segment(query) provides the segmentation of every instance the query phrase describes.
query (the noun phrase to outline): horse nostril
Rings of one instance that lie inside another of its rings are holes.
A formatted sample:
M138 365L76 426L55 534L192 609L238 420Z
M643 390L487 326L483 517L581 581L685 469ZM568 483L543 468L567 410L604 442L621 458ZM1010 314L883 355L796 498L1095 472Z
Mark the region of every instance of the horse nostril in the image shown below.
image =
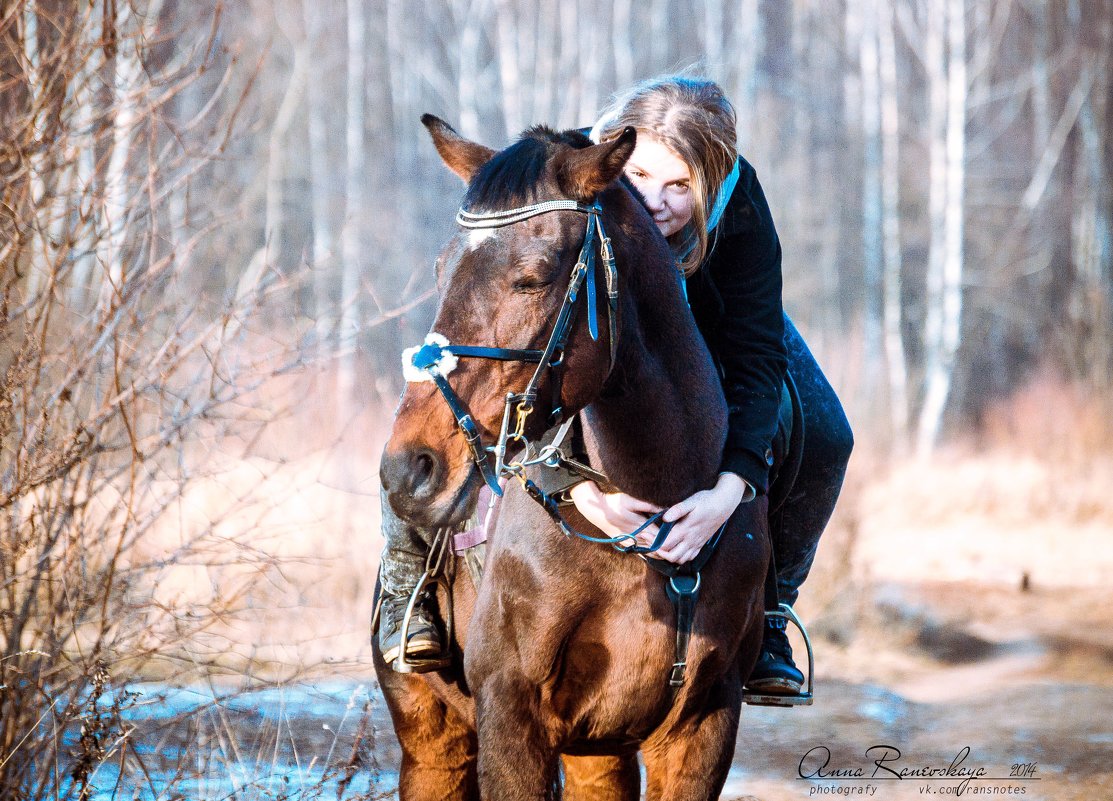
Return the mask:
M426 483L432 475L435 466L435 462L432 456L427 452L423 452L417 455L415 462L415 476L417 485Z

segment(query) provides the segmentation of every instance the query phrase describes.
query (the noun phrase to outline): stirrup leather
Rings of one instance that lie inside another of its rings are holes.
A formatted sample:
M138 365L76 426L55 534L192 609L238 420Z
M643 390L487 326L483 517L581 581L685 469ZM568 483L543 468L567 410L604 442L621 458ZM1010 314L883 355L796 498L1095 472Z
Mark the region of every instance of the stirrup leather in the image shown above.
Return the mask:
M780 603L778 611L768 610L764 613L766 617L782 618L794 625L801 632L807 653L808 664L806 690L794 695L780 695L769 693L759 693L744 691L742 699L744 703L753 705L787 707L812 705L814 699L813 692L814 655L810 638L803 624L789 604Z

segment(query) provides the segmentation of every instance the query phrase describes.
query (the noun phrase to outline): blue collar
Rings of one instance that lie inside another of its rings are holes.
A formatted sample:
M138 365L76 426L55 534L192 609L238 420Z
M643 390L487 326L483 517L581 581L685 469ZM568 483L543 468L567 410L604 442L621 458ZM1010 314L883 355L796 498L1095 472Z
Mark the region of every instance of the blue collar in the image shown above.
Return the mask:
M708 232L712 231L718 224L732 195L740 175L739 161L737 157L732 168L720 187L715 204L709 215L707 226Z

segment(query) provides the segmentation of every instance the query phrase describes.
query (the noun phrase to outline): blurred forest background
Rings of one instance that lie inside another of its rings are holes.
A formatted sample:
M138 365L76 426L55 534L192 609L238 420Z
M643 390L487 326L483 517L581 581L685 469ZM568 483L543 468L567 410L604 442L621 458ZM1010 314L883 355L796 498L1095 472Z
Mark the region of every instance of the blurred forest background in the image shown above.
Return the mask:
M397 355L425 335L435 307L432 260L451 233L462 186L441 164L418 121L432 111L475 140L500 148L528 125L587 126L612 92L642 78L689 67L721 82L738 109L740 150L760 173L784 245L785 303L845 401L859 441L846 496L820 554L810 602L818 613L846 588L847 577L949 578L1068 584L1109 579L1113 447L1113 6L1103 0L428 0L3 0L0 20L0 787L81 790L106 755L119 751L129 678L290 677L304 666L360 667L377 555L377 459L402 382ZM69 749L79 756L69 780L41 767ZM1048 537L1069 531L1075 550L1052 550Z

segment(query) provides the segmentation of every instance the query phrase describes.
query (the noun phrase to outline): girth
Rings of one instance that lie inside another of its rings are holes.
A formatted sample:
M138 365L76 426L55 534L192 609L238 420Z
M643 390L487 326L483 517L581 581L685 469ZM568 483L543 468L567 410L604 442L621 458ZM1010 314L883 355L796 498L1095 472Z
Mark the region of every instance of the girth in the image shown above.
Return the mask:
M688 651L694 620L695 608L701 584L701 572L715 551L728 524L724 523L692 561L681 564L677 564L658 559L645 559L648 566L668 579L665 586L666 594L675 605L677 613L675 655L668 682L674 691L685 684Z

